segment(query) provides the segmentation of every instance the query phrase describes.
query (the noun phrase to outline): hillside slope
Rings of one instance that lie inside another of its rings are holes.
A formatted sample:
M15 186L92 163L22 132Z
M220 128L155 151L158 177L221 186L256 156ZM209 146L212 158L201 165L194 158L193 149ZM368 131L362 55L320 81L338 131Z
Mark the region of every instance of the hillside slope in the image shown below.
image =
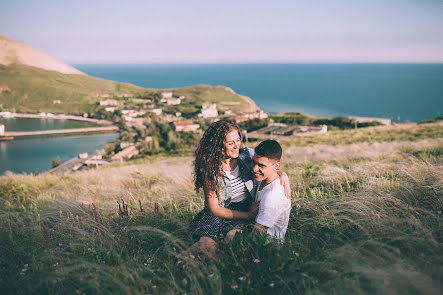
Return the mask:
M281 169L287 172L292 184L292 210L284 244L264 243L264 239L251 239L246 230L230 243L221 243L215 260L198 259L187 251L193 242L187 230L191 220L204 206L203 195L193 192L192 157L152 157L90 170L63 174L16 175L12 174L0 177L0 192L3 202L0 212L0 276L0 289L5 293L86 293L101 293L106 289L112 294L164 293L181 294L382 294L440 294L441 268L441 231L439 227L442 209L443 157L442 123L409 125L404 128L370 128L371 136L364 130L332 132L329 136L309 136L309 140L298 142L296 135L285 142ZM355 142L338 142L343 137L353 137ZM118 209L124 200L129 209L122 212ZM371 137L377 141L362 140Z
M0 65L0 103L4 110L12 110L18 112L48 112L77 114L89 111L99 99L98 95L103 94L110 94L119 92L134 93L142 89L130 84L121 83L95 78L86 75L68 74L64 74L54 71L50 71L34 67L23 65L13 64L8 66ZM53 105L53 100L60 100L60 104Z
M0 35L0 64L4 65L15 64L21 64L58 72L68 74L76 74L85 75L84 73L46 54L45 54L34 48L21 42L14 40L8 38Z

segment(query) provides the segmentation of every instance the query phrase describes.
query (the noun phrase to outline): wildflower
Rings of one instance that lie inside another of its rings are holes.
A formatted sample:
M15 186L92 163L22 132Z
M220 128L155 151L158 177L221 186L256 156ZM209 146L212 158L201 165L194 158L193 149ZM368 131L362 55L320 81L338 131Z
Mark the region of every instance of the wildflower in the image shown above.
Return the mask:
M191 260L192 259L195 259L195 256L194 255L190 255Z
M149 264L145 263L144 262L144 266L147 266Z
M234 284L232 286L231 284L231 288L234 290L237 290L238 289L238 285Z
M246 276L242 276L238 278L239 280L243 282L247 280L247 277Z
M258 259L253 259L253 262L255 263L259 263L262 262Z
M274 288L275 285L272 281L269 285L270 288Z
M88 248L88 251L91 251L91 248Z
M297 257L298 257L301 255L297 252L293 251L292 253Z
M152 288L155 289L158 287L155 285L153 285Z
M208 277L209 278L215 277L214 276L213 272L212 274L209 274Z
M56 267L60 264L57 262L54 264L52 265L55 267Z

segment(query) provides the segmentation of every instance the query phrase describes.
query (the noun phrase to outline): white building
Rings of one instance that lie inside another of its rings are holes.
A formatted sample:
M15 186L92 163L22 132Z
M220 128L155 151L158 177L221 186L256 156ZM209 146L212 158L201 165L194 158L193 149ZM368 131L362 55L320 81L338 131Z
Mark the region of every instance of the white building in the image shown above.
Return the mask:
M193 132L197 131L200 127L200 125L189 121L176 121L178 122L174 122L174 127L175 131L192 132Z
M160 108L156 108L152 109L149 109L145 111L150 112L156 114L158 116L162 114L162 109Z
M100 106L101 106L116 105L114 106L118 105L118 104L117 100L109 99L108 100L104 100L100 101Z
M215 103L209 103L207 102L202 105L202 109L200 115L199 113L199 117L207 118L216 117L218 116L218 113L217 108Z
M173 93L171 92L162 92L162 98L168 99L166 98L172 98Z
M182 101L178 98L170 98L166 100L167 105L179 105L181 102Z
M5 125L1 124L0 125L0 136L4 135L5 131Z

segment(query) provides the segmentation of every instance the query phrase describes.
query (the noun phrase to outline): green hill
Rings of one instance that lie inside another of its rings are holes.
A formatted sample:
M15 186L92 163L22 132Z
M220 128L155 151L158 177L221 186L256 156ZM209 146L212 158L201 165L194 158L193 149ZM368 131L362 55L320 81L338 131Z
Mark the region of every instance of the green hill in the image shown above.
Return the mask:
M141 88L127 83L122 83L91 77L86 75L66 74L18 64L12 64L7 66L0 64L0 104L3 110L31 113L44 112L79 114L92 110L97 102L103 99L100 95L108 95L112 97L121 97L124 93L136 96L147 96L161 92L161 90ZM191 103L200 104L206 101L218 103L219 109L224 106L236 112L252 111L257 109L255 103L251 100L236 94L231 90L222 86L197 85L189 87L164 90L173 92L175 96L186 95L185 103ZM53 100L60 100L60 104L53 104Z

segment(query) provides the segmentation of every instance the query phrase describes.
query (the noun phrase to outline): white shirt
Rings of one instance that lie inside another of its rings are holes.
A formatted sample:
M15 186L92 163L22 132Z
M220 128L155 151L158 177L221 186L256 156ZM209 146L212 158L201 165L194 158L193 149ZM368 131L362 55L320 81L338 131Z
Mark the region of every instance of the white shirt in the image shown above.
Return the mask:
M267 232L270 236L275 237L279 242L283 242L286 231L288 226L291 207L291 200L285 196L283 187L280 183L280 177L267 185L261 190L257 190L257 200L261 200L258 214L256 218L256 222L261 225L268 227Z

